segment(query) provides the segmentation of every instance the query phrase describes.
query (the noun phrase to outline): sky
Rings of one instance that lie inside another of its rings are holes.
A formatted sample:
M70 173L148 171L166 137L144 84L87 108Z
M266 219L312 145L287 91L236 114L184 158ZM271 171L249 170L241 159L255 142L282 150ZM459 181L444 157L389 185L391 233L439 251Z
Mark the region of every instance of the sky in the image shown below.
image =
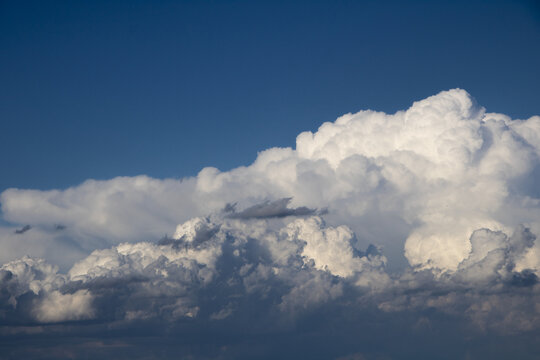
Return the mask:
M0 11L0 359L155 359L295 359L302 358L355 360L404 359L535 359L540 350L540 59L540 8L535 1L256 1L128 1L60 2L2 1Z
M121 175L141 175L179 178L196 175L203 166L214 166L224 171L253 162L258 151L275 146L293 146L296 135L348 112L371 109L392 113L444 89L464 88L491 111L502 112L516 118L525 118L540 113L539 26L540 11L535 2L505 1L315 1L311 2L175 1L102 1L82 2L2 1L0 8L0 77L1 161L5 170L0 178L0 190L12 187L44 189L73 187L87 179L106 179Z

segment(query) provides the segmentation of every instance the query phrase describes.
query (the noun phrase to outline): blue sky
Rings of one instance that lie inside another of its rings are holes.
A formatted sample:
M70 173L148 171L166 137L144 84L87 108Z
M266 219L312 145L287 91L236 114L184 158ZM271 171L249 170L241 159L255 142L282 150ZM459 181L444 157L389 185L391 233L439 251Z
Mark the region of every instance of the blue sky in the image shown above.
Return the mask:
M10 187L48 189L75 185L89 178L105 179L121 175L147 174L158 178L193 176L206 165L225 170L253 162L258 151L275 146L293 146L298 132L317 129L319 125L346 113L369 108L390 113L406 107L416 100L456 86L465 89L490 111L502 112L518 119L540 113L540 11L533 1L327 1L304 2L192 1L114 1L70 2L13 1L0 4L0 125L0 160L3 170L0 179L0 191Z

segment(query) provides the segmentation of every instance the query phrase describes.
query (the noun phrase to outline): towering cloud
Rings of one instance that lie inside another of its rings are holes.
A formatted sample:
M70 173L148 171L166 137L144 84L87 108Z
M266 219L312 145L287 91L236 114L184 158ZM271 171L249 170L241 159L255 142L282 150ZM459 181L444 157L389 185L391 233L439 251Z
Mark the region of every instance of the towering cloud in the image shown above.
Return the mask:
M291 319L307 319L318 309L328 316L349 313L359 318L370 309L383 319L389 314L418 314L422 321L407 324L415 328L427 326L436 319L424 315L431 310L482 330L501 334L538 333L540 326L539 294L540 250L540 161L540 116L518 121L501 114L486 113L464 90L455 89L437 94L393 115L368 110L342 116L332 123L324 123L316 133L300 133L295 148L274 148L261 152L253 164L225 172L206 167L195 178L158 180L143 176L102 181L89 180L73 189L45 191L10 189L0 195L4 219L15 225L0 227L0 262L0 320L6 329L29 324L69 323L84 327L89 320L121 327L138 322L177 324L179 332L224 323L232 330L246 325L250 315L275 332L285 331Z

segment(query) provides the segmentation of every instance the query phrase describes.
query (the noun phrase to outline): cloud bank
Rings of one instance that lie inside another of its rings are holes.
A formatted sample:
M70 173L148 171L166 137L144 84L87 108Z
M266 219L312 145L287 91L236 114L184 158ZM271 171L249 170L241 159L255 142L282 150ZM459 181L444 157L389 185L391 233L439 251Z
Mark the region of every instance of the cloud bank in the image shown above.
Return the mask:
M404 338L413 343L435 328L450 332L465 329L471 338L500 337L519 343L523 359L537 348L540 325L540 241L540 116L519 120L484 111L465 90L453 89L414 103L408 110L390 114L368 110L342 116L332 123L324 123L316 133L304 132L297 137L296 148L272 148L259 153L254 164L224 172L206 167L195 178L158 180L144 176L121 177L105 181L90 180L70 189L45 191L9 189L0 194L3 218L11 224L0 228L0 317L5 336L31 332L96 331L89 337L99 339L104 326L126 334L134 329L165 328L173 338L195 332L201 336L190 340L201 348L182 348L181 352L198 357L250 358L262 353L271 354L276 344L286 344L280 333L298 340L295 349L307 350L300 339L334 338L336 346L325 358L377 358L397 355L364 344L355 346L350 334L379 334L381 345L386 335L374 323L411 330ZM258 345L247 350L240 328L273 340L251 339ZM454 358L487 354L479 341L465 353L448 353ZM223 336L206 348L201 341L209 332ZM86 343L75 343L73 352L86 348ZM449 349L454 338L443 336ZM342 328L332 330L322 323Z

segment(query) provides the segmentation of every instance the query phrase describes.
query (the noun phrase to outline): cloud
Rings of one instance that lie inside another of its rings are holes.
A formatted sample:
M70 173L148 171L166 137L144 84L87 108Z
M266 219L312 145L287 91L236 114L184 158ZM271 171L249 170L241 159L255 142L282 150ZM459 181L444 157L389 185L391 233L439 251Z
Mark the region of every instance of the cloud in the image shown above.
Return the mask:
M347 302L346 307L366 308L365 302L376 304L384 312L411 311L433 308L456 315L461 311L483 327L508 331L538 329L540 318L533 305L539 299L540 287L533 271L516 271L515 262L534 242L534 238L527 228L518 227L512 236L483 229L475 232L471 239L473 250L456 272L441 276L436 273L409 271L398 276L389 274L386 269L387 260L373 246L362 252L352 230L345 226L328 227L320 217L299 218L276 229L266 219L250 223L217 215L212 218L194 218L179 226L170 242L154 242L124 243L108 249L96 250L73 266L66 274L59 274L58 269L42 260L25 257L2 266L3 312L9 315L18 309L20 298L27 302L25 311L38 323L92 319L109 322L128 322L155 319L168 322L189 318L215 321L242 316L242 302L248 301L251 307L275 314L276 318L291 319L335 302ZM496 308L478 308L476 304L484 300ZM501 319L503 309L512 312L512 317ZM494 300L501 302L500 309Z
M38 304L35 308L35 316L37 321L42 322L51 322L70 321L91 318L93 317L93 309L91 308L92 296L87 290L79 290L72 294L63 294L58 291L53 291L47 294Z
M9 189L0 194L3 218L13 224L0 227L0 312L0 323L9 334L22 326L58 326L59 331L84 331L97 324L126 333L164 328L185 338L193 334L230 334L229 341L214 339L213 347L193 353L202 357L249 357L241 343L247 330L255 337L276 336L273 343L286 344L277 334L289 334L296 340L333 338L340 348L326 357L378 358L381 352L354 347L351 334L377 334L374 344L391 336L373 324L396 328L397 336L412 342L429 335L428 329L464 330L471 339L484 336L533 338L540 330L540 274L540 190L540 116L515 121L502 114L487 113L463 90L453 89L414 103L409 109L390 114L368 110L342 116L333 123L324 123L315 133L305 132L298 135L295 148L272 148L259 153L253 164L222 172L214 168L203 168L195 178L155 180L146 176L120 177L103 181L90 180L70 189L45 191ZM272 353L263 341L252 340L261 346L261 353ZM32 224L32 232L16 231L23 224ZM453 350L455 357L470 356Z
M126 241L138 241L152 239L162 236L178 223L178 219L185 220L198 214L195 207L189 204L195 179L177 180L170 179L164 180L153 179L146 176L136 177L120 177L105 181L88 180L79 186L63 190L38 191L32 190L9 189L0 194L0 199L4 219L18 224L22 218L34 220L25 222L33 224L33 228L49 229L54 228L57 223L65 227L60 236L71 236L87 251ZM52 234L47 237L57 236Z
M535 183L530 177L539 175L540 117L534 116L526 120L513 120L504 115L485 112L464 90L453 89L414 103L409 110L388 114L368 110L342 116L332 123L324 123L316 133L304 132L297 137L296 149L274 148L261 152L253 164L224 172L206 167L195 178L158 180L142 176L99 181L90 180L76 187L64 190L45 191L10 189L0 195L4 219L16 223L32 223L36 227L49 227L59 222L68 228L62 233L76 240L86 252L127 241L142 241L162 237L179 222L221 210L228 204L237 203L246 209L232 216L258 217L313 214L310 209L328 209L327 222L332 225L348 225L356 233L363 245L376 244L384 247L391 264L403 263L403 251L410 265L442 271L455 271L471 250L469 239L474 231L483 228L507 233L521 222L536 232L539 227L540 210ZM284 204L289 197L292 209Z
M314 209L310 209L304 206L292 209L287 207L290 202L291 202L292 198L284 198L271 202L266 200L264 203L254 205L238 213L235 210L235 206L228 203L223 210L228 213L229 218L247 219L281 218L291 216L302 216L315 215L317 211Z
M217 224L207 218L197 218L180 225L170 243L124 243L108 249L96 250L87 257L73 265L67 274L57 274L58 268L40 260L27 257L5 264L1 269L10 280L4 288L11 295L5 308L16 307L19 298L31 293L39 298L33 305L32 313L37 322L52 322L111 316L94 309L94 305L101 302L117 303L123 314L116 311L114 320L147 319L157 317L170 320L185 317L197 317L201 303L209 302L208 311L212 310L211 319L225 318L237 310L229 302L220 309L220 300L203 300L203 293L220 286L221 282L238 282L238 286L220 290L226 299L249 294L263 297L272 295L276 302L270 308L292 311L298 307L304 308L324 302L341 295L340 277L347 282L359 282L366 286L373 285L379 280L388 281L383 269L385 260L381 255L359 256L353 249L354 238L352 232L344 226L337 228L327 227L319 217L313 217L296 221L278 230L272 230L262 221L254 227L246 227L242 221L223 219ZM268 288L268 281L275 285ZM176 241L187 245L181 247ZM152 306L147 302L150 296Z
M22 234L30 230L31 228L31 226L30 225L26 225L19 229L16 229L14 233L17 234Z

